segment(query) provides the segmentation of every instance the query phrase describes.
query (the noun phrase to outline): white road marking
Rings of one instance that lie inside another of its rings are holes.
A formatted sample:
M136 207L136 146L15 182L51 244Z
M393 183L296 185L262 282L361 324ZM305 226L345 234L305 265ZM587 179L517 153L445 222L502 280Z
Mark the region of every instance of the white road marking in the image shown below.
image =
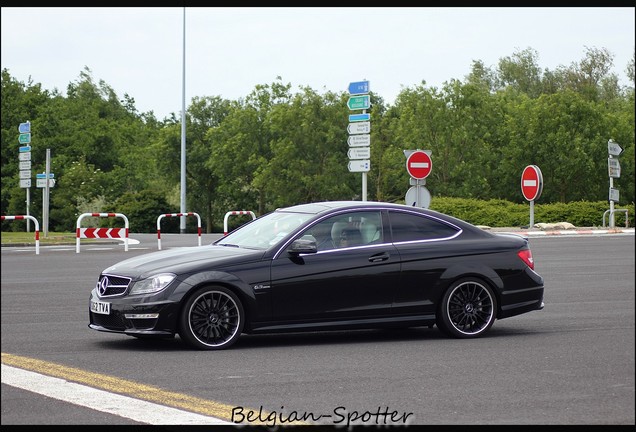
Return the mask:
M236 425L214 417L197 414L100 390L79 384L2 364L1 369L1 379L2 383L80 406L130 419L137 422L154 425Z

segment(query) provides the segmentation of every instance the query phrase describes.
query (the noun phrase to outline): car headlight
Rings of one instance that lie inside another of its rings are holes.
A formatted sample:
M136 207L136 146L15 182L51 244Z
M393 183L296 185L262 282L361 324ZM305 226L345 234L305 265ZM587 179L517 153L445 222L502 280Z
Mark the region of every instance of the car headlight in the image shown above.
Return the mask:
M162 273L164 274L159 274L140 281L135 282L130 292L131 295L144 294L154 293L159 291L163 289L167 286L173 281L176 276L175 274L167 273Z

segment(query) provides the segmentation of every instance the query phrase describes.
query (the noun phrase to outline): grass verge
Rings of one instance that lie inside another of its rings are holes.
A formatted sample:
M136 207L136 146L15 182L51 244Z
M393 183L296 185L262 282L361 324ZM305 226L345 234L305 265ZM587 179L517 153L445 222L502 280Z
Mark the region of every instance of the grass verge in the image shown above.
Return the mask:
M35 232L1 232L1 245L35 245ZM76 240L76 232L48 232L47 237L40 231L39 236L40 245L73 244Z

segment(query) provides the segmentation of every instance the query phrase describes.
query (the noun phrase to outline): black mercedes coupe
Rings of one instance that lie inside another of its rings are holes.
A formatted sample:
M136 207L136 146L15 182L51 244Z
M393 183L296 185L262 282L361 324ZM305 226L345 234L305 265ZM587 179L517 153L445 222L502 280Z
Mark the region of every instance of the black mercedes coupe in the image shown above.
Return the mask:
M195 349L214 350L229 348L243 334L376 328L399 328L436 325L447 337L474 338L486 334L495 321L543 308L544 280L534 269L534 262L527 238L513 234L491 233L464 221L432 210L391 203L367 201L334 201L302 204L275 210L241 226L209 245L177 248L149 253L122 261L105 269L99 276L89 300L89 327L94 330L119 333L141 338L171 338L178 334L182 341Z

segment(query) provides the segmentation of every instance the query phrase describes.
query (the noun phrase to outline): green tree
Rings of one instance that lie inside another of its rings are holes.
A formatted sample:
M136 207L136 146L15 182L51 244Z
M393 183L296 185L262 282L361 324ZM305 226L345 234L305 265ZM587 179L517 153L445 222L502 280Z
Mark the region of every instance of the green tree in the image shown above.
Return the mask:
M129 222L129 231L139 233L153 233L157 231L157 221L160 215L172 213L170 204L167 201L162 193L158 191L145 189L140 191L126 192L115 201L114 206L117 210L117 213L121 213L125 215ZM178 232L179 222L178 218L163 218L160 222L162 232ZM107 222L109 226L118 227L123 226L120 218L108 218Z
M268 114L268 124L271 138L270 147L272 154L271 158L254 182L267 191L271 208L293 204L331 199L350 199L360 193L354 189L358 175L348 172L347 141L347 113L346 100L340 95L329 92L323 96L308 88L304 88L302 92L295 95L289 104L276 104Z
M25 188L20 188L19 167L19 148L22 144L18 142L19 131L18 126L22 123L31 122L33 148L39 135L39 130L35 127L41 107L47 104L52 94L42 89L41 84L35 84L30 80L25 84L18 81L10 75L9 70L5 68L1 74L1 82L0 103L2 115L1 120L1 187L1 201L2 214L11 215L22 215L27 214L26 199L27 193ZM16 224L6 224L7 230L16 229ZM36 168L34 165L31 172L35 173ZM34 215L34 211L30 209L29 214Z
M498 75L500 83L499 88L511 87L516 90L523 93L532 98L538 97L542 92L542 79L541 70L538 64L538 52L530 47L521 51L517 51L511 56L500 59L498 66Z

